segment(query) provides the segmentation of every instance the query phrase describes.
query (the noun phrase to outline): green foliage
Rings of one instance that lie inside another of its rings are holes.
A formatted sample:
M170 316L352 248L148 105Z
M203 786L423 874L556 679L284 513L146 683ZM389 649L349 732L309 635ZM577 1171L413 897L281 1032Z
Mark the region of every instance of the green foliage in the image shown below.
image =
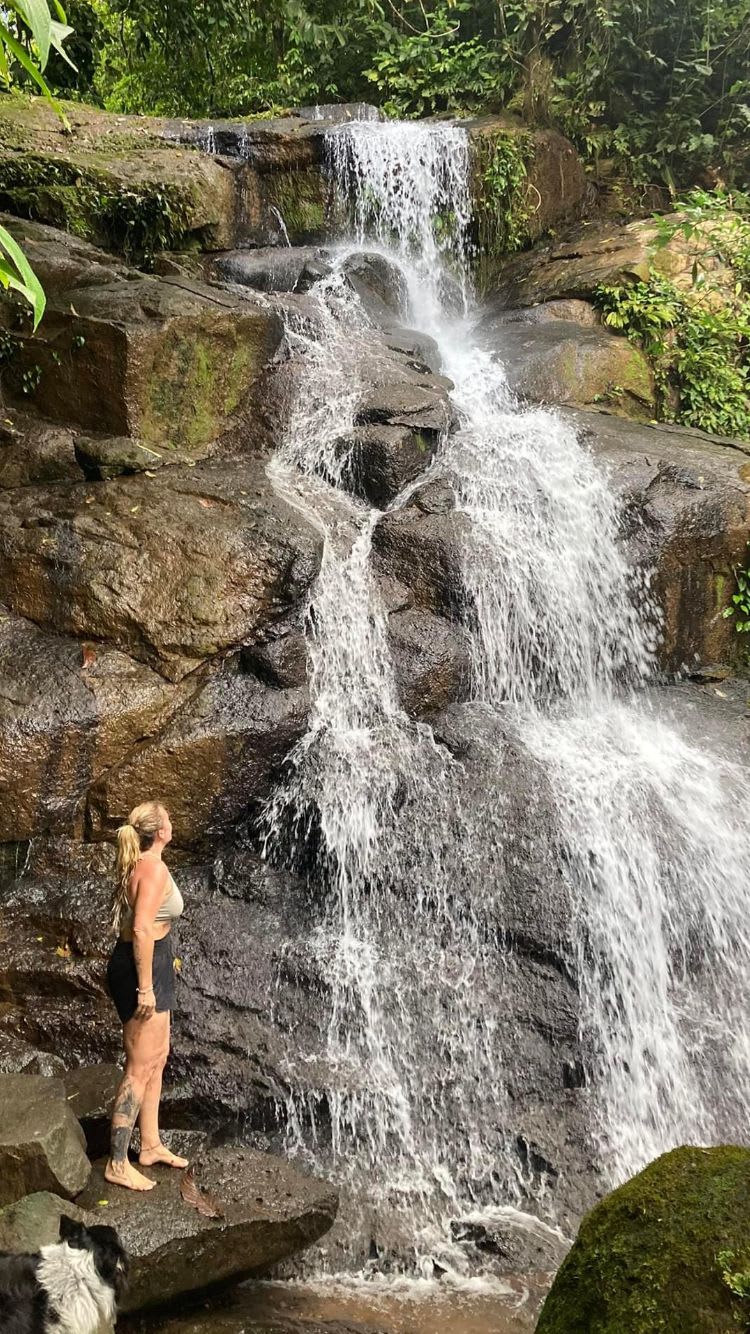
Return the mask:
M32 269L22 249L4 227L0 226L0 248L5 251L7 258L0 257L0 285L6 290L11 289L18 292L31 306L34 330L38 325L45 311L46 299L42 286Z
M178 249L188 225L186 199L178 188L167 185L138 190L120 188L105 174L62 158L57 161L33 154L18 153L0 160L0 206L16 214L34 219L39 216L84 239L103 245L148 268L159 250Z
M44 76L51 50L57 51L64 59L69 60L62 44L72 31L67 25L65 13L58 0L52 0L57 18L53 19L47 0L8 0L0 11L0 82L9 93L20 74L28 76L55 108L56 104ZM0 227L0 276L0 286L5 290L14 289L31 306L34 329L38 326L45 309L44 291L20 247L5 228Z
M732 596L731 605L725 608L722 613L724 619L734 619L736 631L743 634L750 632L750 569L735 569L736 591ZM725 1270L730 1270L735 1258L728 1252L724 1252L718 1256L719 1262ZM743 1276L737 1275L730 1275L734 1278L744 1277L747 1284L747 1292L738 1294L750 1297L750 1272ZM730 1287L728 1280L730 1276L726 1272L722 1275ZM736 1286L731 1289L737 1292Z
M383 35L386 44L374 55L372 68L364 70L364 75L376 88L379 100L388 114L403 116L458 112L487 104L497 94L497 57L495 47L475 36L463 41L459 35L461 15L471 8L465 3L440 6L431 14L429 25L423 31L386 29Z
M660 417L713 432L750 440L750 203L741 192L695 190L677 204L677 212L656 218L655 267L659 265L659 254L677 237L693 258L691 287L683 290L664 277L652 276L649 281L600 288L597 297L607 325L641 345L655 372ZM721 287L714 277L717 262L729 276Z
M738 1311L738 1319L746 1328L750 1327L750 1259L746 1254L743 1258L732 1251L724 1250L717 1255L717 1262L723 1283L728 1287L731 1293L745 1305L740 1315ZM750 630L750 620L747 625L741 628L738 623L737 629Z
M407 116L510 106L537 120L550 117L562 125L592 163L613 158L637 182L659 181L674 190L692 184L750 183L750 0L534 0L346 0L265 0L261 6L246 0L71 0L71 18L80 35L74 50L82 72L76 87L81 95L95 96L111 110L211 117L265 113L291 105L339 100L373 99L391 113ZM72 86L68 69L63 71L66 91Z
M481 179L476 194L476 216L477 238L481 250L488 253L505 254L518 250L529 241L527 226L530 214L527 174L533 151L533 142L530 134L514 134L488 136L479 142L476 151L477 160L475 167Z

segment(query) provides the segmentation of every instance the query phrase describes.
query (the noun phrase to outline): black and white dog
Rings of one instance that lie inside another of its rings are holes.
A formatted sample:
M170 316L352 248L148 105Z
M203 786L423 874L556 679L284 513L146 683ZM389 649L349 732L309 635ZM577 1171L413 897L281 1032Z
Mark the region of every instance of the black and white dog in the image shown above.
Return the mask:
M112 1334L115 1328L117 1304L127 1280L128 1258L113 1227L102 1225L85 1227L62 1215L60 1222L60 1242L44 1247L36 1254L13 1254L0 1252L0 1331L4 1334Z

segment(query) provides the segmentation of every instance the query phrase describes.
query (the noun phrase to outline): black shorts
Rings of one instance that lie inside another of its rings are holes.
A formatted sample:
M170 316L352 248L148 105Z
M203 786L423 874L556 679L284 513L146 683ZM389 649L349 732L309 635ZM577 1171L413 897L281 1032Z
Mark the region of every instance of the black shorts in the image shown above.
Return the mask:
M107 985L118 1012L121 1022L125 1023L134 1016L138 1003L138 978L132 942L118 940L111 955L107 970ZM157 1012L172 1011L175 1006L175 986L174 955L171 936L167 936L154 942L152 975Z

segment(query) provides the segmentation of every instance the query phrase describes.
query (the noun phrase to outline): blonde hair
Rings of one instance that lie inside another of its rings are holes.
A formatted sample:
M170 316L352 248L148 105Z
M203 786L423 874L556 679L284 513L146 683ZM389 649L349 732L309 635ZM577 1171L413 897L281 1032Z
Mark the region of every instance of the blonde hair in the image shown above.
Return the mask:
M115 932L119 932L123 912L127 904L127 893L132 873L142 853L150 848L163 825L167 813L165 807L156 801L149 801L139 805L130 812L127 822L117 829L116 884L112 907L112 927Z

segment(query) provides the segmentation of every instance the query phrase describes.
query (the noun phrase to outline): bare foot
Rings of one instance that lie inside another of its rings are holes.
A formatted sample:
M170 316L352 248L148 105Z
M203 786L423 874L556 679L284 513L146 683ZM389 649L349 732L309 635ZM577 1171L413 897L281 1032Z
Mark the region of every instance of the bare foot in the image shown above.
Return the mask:
M114 1164L110 1158L107 1163L104 1173L105 1180L116 1185L140 1192L147 1192L154 1188L157 1183L143 1175L127 1160L123 1163Z
M186 1169L189 1165L188 1160L174 1154L164 1145L160 1143L148 1148L142 1148L139 1155L139 1163L143 1166L152 1166L156 1164L163 1164L178 1169Z

